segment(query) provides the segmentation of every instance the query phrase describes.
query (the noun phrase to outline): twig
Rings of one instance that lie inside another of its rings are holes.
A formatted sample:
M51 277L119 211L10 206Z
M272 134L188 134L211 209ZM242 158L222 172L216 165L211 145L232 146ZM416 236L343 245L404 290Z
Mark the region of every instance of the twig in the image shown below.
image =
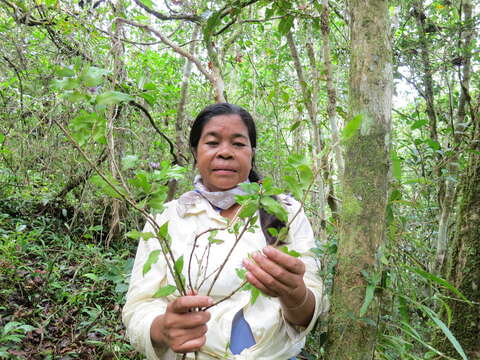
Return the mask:
M168 143L169 145L169 149L170 153L174 159L173 164L178 164L178 158L174 151L174 145L172 141L158 128L148 110L140 104L134 101L130 101L129 104L134 107L141 110L143 113L147 118L152 126L160 136L164 138ZM183 158L186 160L188 159Z
M224 301L228 300L230 298L236 293L246 284L247 284L247 280L244 280L241 284L240 286L239 286L228 295L227 296L208 306L202 309L202 311L208 310L208 309L221 303Z
M197 69L213 84L215 84L216 80L213 75L209 73L207 69L203 66L199 60L191 54L172 42L172 41L163 35L159 32L148 25L129 20L122 18L117 18L113 21L118 22L122 22L135 27L141 28L147 30L152 33L156 36L164 43L169 46L173 50L179 54L187 58L196 65Z
M209 232L224 230L228 228L228 227L224 228L210 228L196 235L193 243L191 252L189 257L188 268L188 278L190 289L192 292L194 290L192 285L191 272L191 265L192 259L196 246L198 239L203 235Z
M133 0L136 4L147 12L159 19L162 20L185 20L197 23L200 23L202 20L201 16L183 14L177 15L172 15L168 16L150 8L143 3L139 0Z
M207 292L207 296L209 296L212 290L214 285L219 277L222 271L230 257L232 253L239 241L250 225L250 223L253 217L251 216L250 216L245 223L244 228L243 226L242 230L237 236L233 245L229 251L224 261L221 265L214 278Z

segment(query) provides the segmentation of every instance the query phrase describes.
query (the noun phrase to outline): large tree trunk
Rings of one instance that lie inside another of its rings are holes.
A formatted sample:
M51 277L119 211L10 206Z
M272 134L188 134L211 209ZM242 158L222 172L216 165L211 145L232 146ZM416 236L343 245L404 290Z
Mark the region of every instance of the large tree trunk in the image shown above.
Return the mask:
M451 300L449 304L453 313L453 318L450 328L455 336L471 359L480 359L480 252L480 145L479 141L474 141L473 150L470 154L469 162L461 184L461 190L462 198L457 219L456 230L449 263L449 281L474 303L470 304L463 301ZM477 121L475 138L480 139L480 127ZM455 350L451 347L448 352L453 356L457 356ZM446 347L451 345L443 343Z
M472 17L472 2L468 0L463 4L463 17L466 27L460 36L464 62L462 70L459 74L460 92L456 117L452 122L453 140L453 144L455 149L446 161L447 174L444 187L444 195L441 204L436 249L436 255L433 270L441 275L445 271L444 263L448 248L448 243L450 238L448 230L450 228L452 215L457 199L457 183L459 171L458 155L462 140L461 132L463 134L466 114L466 104L469 97L469 90L471 74L471 65L473 32Z
M472 146L469 161L460 184L460 192L461 200L456 222L456 230L448 261L447 278L473 303L471 304L461 301L450 300L449 304L453 313L453 319L450 327L453 333L471 360L480 359L480 141L480 122L474 109L472 113L472 120L474 131L474 135L471 142ZM465 2L464 7L465 22L468 26L465 32L464 55L466 60L463 71L462 88L457 116L457 121L463 122L465 117L465 103L470 96L468 92L468 82L470 78L470 62L471 54L469 45L473 37L472 8L472 4L469 0ZM451 346L445 350L453 356L457 354L450 344L442 343L444 347Z
M364 313L360 314L369 282L379 278L380 270L376 259L384 240L387 194L391 124L392 72L391 46L389 36L388 2L383 0L349 1L351 44L351 52L349 118L362 117L361 125L357 132L346 141L345 166L343 185L340 237L338 247L338 257L332 297L332 312L329 325L327 359L372 359L375 349L379 312L379 302L376 295Z

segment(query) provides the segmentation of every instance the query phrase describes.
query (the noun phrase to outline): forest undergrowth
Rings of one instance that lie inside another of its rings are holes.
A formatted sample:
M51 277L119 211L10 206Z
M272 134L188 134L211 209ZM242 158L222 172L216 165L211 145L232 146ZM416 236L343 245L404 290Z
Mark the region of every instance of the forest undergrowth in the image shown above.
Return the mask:
M103 246L100 227L79 225L69 231L65 225L68 221L60 209L56 215L39 206L35 199L23 200L18 194L4 199L0 205L0 305L0 345L0 358L17 359L141 359L125 339L125 331L121 322L121 309L128 286L127 276L133 264L133 256L136 246L132 241L118 242L107 249Z

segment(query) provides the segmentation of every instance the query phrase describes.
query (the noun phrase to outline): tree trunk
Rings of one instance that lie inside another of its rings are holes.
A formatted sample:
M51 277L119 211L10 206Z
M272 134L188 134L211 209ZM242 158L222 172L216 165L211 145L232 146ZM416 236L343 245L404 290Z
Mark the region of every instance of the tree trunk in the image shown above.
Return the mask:
M480 123L475 115L472 119L475 131L473 138L469 161L459 187L461 198L460 208L457 217L455 234L448 261L447 279L474 303L470 304L461 301L450 300L449 304L453 313L453 318L450 328L471 360L480 359L480 231L480 141ZM457 112L457 122L458 128L465 120L465 105L469 96L468 92L471 67L471 43L473 35L472 12L472 1L466 1L463 6L464 14L464 19L467 29L464 33L463 55L465 60L461 82L461 92L459 102L459 108ZM458 355L449 343L443 342L440 347L445 347L446 352L454 356ZM459 136L456 131L455 136Z
M469 304L463 301L450 300L449 304L453 313L453 318L450 328L453 333L466 352L470 359L480 359L480 307L479 303L480 297L480 142L474 141L465 175L462 180L461 185L462 198L458 215L455 235L449 262L449 269L448 280L473 303ZM456 356L456 352L449 343L443 342L444 347L450 346L447 350L452 356ZM480 139L480 124L476 123L475 139Z
M185 111L188 95L188 88L192 65L192 61L186 57L186 62L183 70L183 74L180 93L180 100L178 105L175 124L176 136L176 144L178 156L178 165L183 166L183 158L186 158L186 154L188 151L188 146L183 142L186 137L185 132ZM166 201L170 201L174 198L178 183L177 179L171 179L168 184L168 193ZM190 43L189 53L193 55L195 54L195 45L199 29L196 25L193 32L191 45Z
M344 171L344 167L339 138L339 133L336 118L336 92L333 80L333 73L330 52L330 42L329 35L330 31L329 24L329 7L328 0L323 0L323 4L321 17L322 21L321 27L322 31L323 51L323 55L327 84L327 90L328 100L327 111L332 139L332 144L331 146L334 154L335 162L339 178L341 178Z
M116 143L114 137L114 124L120 120L122 107L116 104L112 109L108 110L107 121L107 144L109 152L109 165L111 174L113 178L119 178L124 184L120 169L120 161L123 149L122 143ZM114 70L113 71L112 88L115 89L117 83L121 83L125 75L124 65L122 59L124 52L123 44L120 39L121 38L123 23L115 23L114 34L112 38L112 46L111 50ZM120 231L122 203L119 199L111 199L111 215L108 234L106 240L106 246L108 249L111 240L117 237ZM118 4L116 11L120 11L120 4ZM117 127L120 124L115 124Z
M326 228L326 206L325 185L323 175L322 157L321 157L323 146L320 135L320 130L317 117L317 90L318 84L313 84L313 89L312 93L309 91L303 72L295 42L291 31L289 31L286 36L295 68L302 93L302 97L309 116L312 128L314 143L314 147L312 151L314 158L314 166L316 174L316 180L318 184L318 193L314 193L313 198L318 210L319 227L315 226L313 227L319 229L318 236L322 240L326 239L325 226ZM311 80L314 82L318 80L314 78Z
M388 15L388 2L383 0L349 1L351 45L351 60L349 90L349 119L361 116L361 126L353 136L345 140L345 172L343 178L343 185L340 233L338 248L338 259L331 302L332 308L330 319L326 359L374 359L379 315L379 303L378 294L374 295L370 305L359 313L365 300L367 285L378 283L381 270L377 258L384 240L385 228L391 123L392 91L392 67L389 20Z
M469 89L471 74L471 60L472 54L471 49L471 45L473 37L473 31L471 23L472 19L472 5L471 1L466 1L463 5L464 22L466 25L466 29L460 36L464 62L460 77L460 93L458 109L452 128L453 136L453 146L456 148L449 157L446 165L447 173L444 189L444 196L441 203L441 207L438 230L435 261L433 267L433 271L441 275L445 269L444 264L448 248L448 244L450 237L448 231L451 224L452 213L455 207L457 196L457 181L459 170L458 155L462 140L460 133L464 131L464 125L466 114L466 103L469 96Z

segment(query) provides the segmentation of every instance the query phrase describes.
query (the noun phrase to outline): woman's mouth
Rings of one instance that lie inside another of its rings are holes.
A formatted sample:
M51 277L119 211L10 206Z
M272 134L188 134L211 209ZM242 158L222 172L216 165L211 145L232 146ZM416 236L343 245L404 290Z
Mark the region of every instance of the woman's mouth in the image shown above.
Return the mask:
M217 169L213 169L213 172L217 174L231 174L236 172L237 171L233 169L223 168L219 168Z

